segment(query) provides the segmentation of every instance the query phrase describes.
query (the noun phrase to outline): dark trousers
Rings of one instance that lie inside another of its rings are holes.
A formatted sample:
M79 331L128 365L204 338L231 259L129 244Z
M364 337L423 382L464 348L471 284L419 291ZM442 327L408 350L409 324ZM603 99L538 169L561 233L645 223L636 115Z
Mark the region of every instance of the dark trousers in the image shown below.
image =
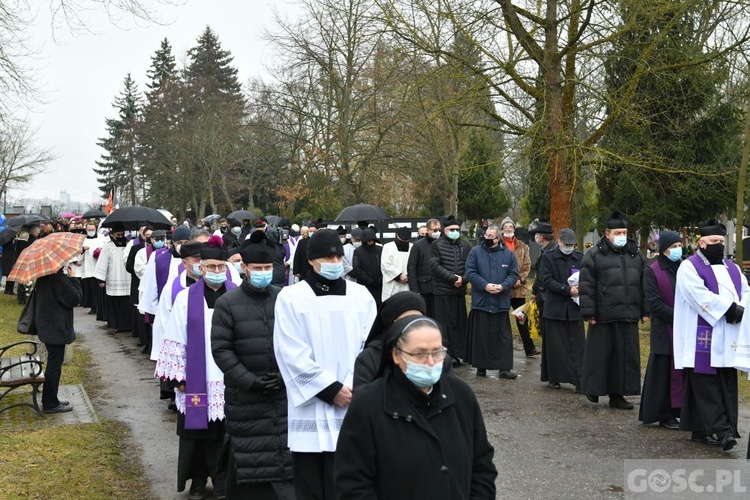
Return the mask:
M435 314L434 319L442 326L443 339L451 358L458 358L463 359L466 357L467 323L466 296L462 294L458 295L434 295Z
M58 397L58 392L65 352L65 345L57 345L45 344L48 354L47 363L45 369L45 381L43 385L42 396L42 408L49 409L56 407L60 404Z
M333 477L333 470L335 453L328 452L314 453L303 453L293 452L294 488L297 500L332 500L336 499Z
M6 279L6 283L4 291L5 294L12 295L14 294L14 288L15 282Z
M528 325L528 321L520 322L516 318L516 322L519 334L522 340L524 349L526 355L530 355L536 348L534 343L530 336ZM512 311L526 303L526 301L524 297L510 298Z
M426 307L426 316L433 318L435 317L434 294L420 294L425 301Z

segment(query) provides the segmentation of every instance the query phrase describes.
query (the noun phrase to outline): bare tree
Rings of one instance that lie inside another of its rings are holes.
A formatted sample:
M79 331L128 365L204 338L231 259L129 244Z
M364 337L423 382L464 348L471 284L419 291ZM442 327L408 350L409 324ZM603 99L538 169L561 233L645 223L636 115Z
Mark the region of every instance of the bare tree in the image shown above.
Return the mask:
M17 187L31 180L33 176L42 173L53 158L49 151L36 148L32 140L35 131L30 129L27 123L6 120L0 124L0 192L4 192L9 188Z

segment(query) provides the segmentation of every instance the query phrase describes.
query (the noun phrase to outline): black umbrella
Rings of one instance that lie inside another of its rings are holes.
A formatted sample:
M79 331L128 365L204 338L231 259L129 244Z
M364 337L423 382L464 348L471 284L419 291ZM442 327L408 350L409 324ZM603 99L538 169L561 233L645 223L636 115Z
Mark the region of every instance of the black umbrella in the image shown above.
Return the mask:
M155 229L171 229L172 223L162 213L155 209L139 206L132 206L118 209L112 212L102 223L102 227L111 227L118 223L123 225L125 230L136 230L145 225L149 225Z
M83 214L83 217L87 219L94 218L103 218L107 217L107 214L101 210L97 209L93 209L88 211Z
M227 216L227 219L243 220L247 219L255 221L257 217L252 213L248 211L244 210L238 210L231 213Z
M280 221L282 220L282 218L278 216L274 215L269 215L265 218L267 218L268 224L274 226L278 226Z
M50 220L40 215L29 214L31 215L21 215L11 218L7 219L6 224L7 228L8 227L18 228L23 226L37 224Z
M16 235L18 231L17 228L7 227L0 230L0 245L4 245L13 239Z
M335 222L346 222L369 221L380 221L392 218L383 209L372 205L364 204L358 204L344 208L335 219Z

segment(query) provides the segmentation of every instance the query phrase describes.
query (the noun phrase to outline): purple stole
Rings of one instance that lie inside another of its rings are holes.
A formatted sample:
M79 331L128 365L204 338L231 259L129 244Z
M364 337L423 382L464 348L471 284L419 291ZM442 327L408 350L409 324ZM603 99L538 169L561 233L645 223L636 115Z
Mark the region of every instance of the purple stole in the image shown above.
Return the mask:
M208 409L206 365L204 281L201 279L188 289L187 334L186 384L185 393L185 429L192 430L204 430L208 428ZM226 280L225 285L227 291L237 287L231 280Z
M708 374L715 375L717 370L711 366L711 352L712 328L699 314L698 316L696 335L695 360L695 373ZM710 265L706 264L698 253L687 259L694 265L699 276L703 281L707 289L713 293L718 295L718 283ZM731 280L735 287L738 297L741 297L741 278L737 266L727 259L723 259L724 264L727 268Z
M163 252L167 248L163 248L155 251L151 245L147 245L146 247L147 262L150 260L151 256L154 252L156 252L156 256ZM151 323L151 315L145 312L144 317L144 321L147 325Z
M167 252L157 253L155 263L155 267L157 290L157 297L160 297L163 289L166 284L169 275L169 271L172 259L171 252ZM178 276L181 271L178 270Z
M655 276L662 301L671 308L674 308L675 291L671 285L667 272L660 267L657 260L650 266ZM671 359L670 382L670 398L672 408L681 408L684 385L683 374L682 370L676 370L674 362L674 357L672 354ZM673 325L668 323L667 327L670 339L670 344L673 344Z

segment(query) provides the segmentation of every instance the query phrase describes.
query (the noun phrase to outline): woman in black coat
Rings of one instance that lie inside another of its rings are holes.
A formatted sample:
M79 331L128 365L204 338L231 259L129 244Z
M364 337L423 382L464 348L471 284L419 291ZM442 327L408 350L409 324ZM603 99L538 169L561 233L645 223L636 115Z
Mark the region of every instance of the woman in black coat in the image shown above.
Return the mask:
M382 300L382 277L381 262L382 246L377 245L375 232L371 229L367 229L363 231L362 240L362 245L354 251L353 255L352 270L349 275L357 280L358 283L364 286L369 290L379 307Z
M270 285L273 273L273 263L276 250L260 231L240 252L245 279L241 286L224 294L216 303L212 320L211 346L215 362L224 374L226 430L229 441L226 494L228 499L241 498L274 499L292 491L292 457L287 445L287 397L273 350L274 308L280 288Z
M497 472L492 460L494 451L488 440L479 405L474 394L466 384L453 376L442 373L443 360L447 354L438 325L431 319L421 316L407 316L393 323L386 334L382 362L378 378L356 393L344 421L338 440L334 468L334 476L337 498L341 500L357 498L392 500L423 498L433 500L494 499Z
M681 235L671 231L662 231L659 238L659 256L644 272L644 284L646 300L651 313L650 332L650 354L643 385L639 415L639 420L645 424L658 423L663 427L674 430L679 430L679 423L676 418L680 416L683 388L682 370L674 370L672 332L676 276L681 261L682 251Z
M42 405L45 413L56 413L69 412L73 407L66 402L58 400L58 391L65 351L65 344L71 344L75 339L74 322L74 308L80 303L82 296L81 284L74 278L72 266L68 266L66 275L62 269L54 274L41 277L36 281L35 290L35 309L34 322L40 341L45 344L48 354L47 364L45 368L45 380L42 393Z

